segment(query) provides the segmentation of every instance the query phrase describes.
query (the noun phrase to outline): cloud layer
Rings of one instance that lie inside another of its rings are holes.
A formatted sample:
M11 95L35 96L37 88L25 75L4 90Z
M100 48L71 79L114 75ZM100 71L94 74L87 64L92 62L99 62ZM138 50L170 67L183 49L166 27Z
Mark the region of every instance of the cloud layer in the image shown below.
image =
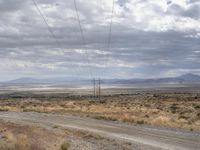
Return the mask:
M102 77L109 78L113 77L118 78L130 78L139 77L146 78L150 77L173 76L190 72L200 74L200 63L199 59L200 53L200 4L199 0L115 0L115 6L113 18L113 24L110 49L107 48L109 27L112 7L112 0L84 0L76 0L85 39L86 45L82 44L78 22L76 16L73 0L59 0L55 1L43 0L36 0L41 11L44 15L51 29L58 40L58 44L49 32L45 23L34 5L32 0L27 1L19 0L0 0L0 58L1 80L5 80L24 76L37 77L63 76Z

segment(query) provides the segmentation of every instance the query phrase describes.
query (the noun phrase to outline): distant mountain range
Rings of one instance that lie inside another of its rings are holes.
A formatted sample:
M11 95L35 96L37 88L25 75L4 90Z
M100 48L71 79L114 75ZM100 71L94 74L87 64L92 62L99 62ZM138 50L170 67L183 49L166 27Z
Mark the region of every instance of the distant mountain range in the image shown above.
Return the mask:
M89 81L88 79L78 78L64 77L60 77L62 78L49 78L43 79L27 78L19 78L17 79L4 82L1 83L5 84L83 84L88 82Z
M105 81L107 82L115 84L164 84L181 83L189 83L200 82L200 76L198 75L193 74L189 73L190 74L186 74L176 77L160 78L151 79L153 78L149 79L121 79L121 80L119 79L111 81L111 80Z
M151 79L113 79L103 79L102 82L106 84L145 84L162 84L183 83L190 83L199 82L200 84L200 76L198 75L193 74L189 73L190 74L186 74L176 77L161 78ZM1 83L3 84L75 84L91 84L91 80L82 78L67 78L62 77L64 78L53 78L43 79L25 78L21 78L4 82Z

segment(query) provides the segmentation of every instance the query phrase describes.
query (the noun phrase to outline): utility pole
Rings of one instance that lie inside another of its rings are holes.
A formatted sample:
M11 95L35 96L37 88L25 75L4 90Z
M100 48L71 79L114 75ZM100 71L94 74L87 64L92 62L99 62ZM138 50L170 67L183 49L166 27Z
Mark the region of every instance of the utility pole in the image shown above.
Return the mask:
M101 95L101 80L100 79L96 80L94 77L93 82L93 94L94 98L96 98L100 99Z
M98 94L99 100L101 97L101 80L99 78L99 86L98 84L99 88L98 90L99 90Z
M93 94L94 98L96 98L96 81L94 77L93 82L93 90L94 94L93 92L94 96Z

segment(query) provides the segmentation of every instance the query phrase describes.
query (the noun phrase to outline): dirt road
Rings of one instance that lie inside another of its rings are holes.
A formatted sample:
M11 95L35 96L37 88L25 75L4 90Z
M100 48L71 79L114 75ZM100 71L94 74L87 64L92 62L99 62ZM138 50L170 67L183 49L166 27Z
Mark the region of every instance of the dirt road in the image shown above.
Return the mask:
M51 114L47 114L28 112L30 113L6 112L0 112L0 119L13 122L22 123L31 123L43 126L58 126L62 128L83 130L95 133L107 138L123 141L129 142L137 145L143 149L157 150L196 150L200 150L200 133L196 133L187 131L167 129L145 126L141 125L141 126L137 125L137 126L116 122L111 122L87 118L83 118L74 116Z

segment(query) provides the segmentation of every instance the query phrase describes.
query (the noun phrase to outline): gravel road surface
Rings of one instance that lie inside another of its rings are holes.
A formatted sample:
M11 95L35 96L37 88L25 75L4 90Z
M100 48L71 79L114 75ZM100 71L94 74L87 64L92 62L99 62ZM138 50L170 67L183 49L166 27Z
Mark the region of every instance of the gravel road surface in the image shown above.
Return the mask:
M43 126L58 126L62 128L88 131L102 136L104 137L121 141L129 142L138 146L142 149L155 150L200 150L200 133L191 132L182 130L174 129L168 129L148 126L140 125L129 125L124 123L99 120L93 119L74 116L69 115L47 114L31 112L0 112L0 119L7 121L15 122L20 123L20 122L27 123L32 123Z

